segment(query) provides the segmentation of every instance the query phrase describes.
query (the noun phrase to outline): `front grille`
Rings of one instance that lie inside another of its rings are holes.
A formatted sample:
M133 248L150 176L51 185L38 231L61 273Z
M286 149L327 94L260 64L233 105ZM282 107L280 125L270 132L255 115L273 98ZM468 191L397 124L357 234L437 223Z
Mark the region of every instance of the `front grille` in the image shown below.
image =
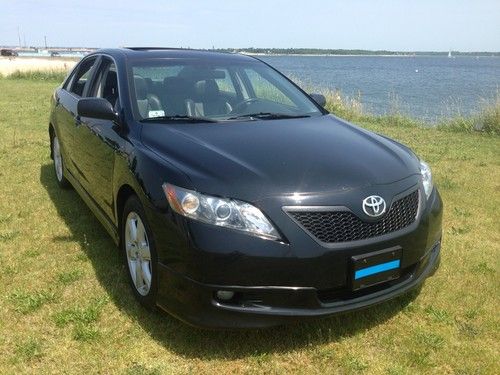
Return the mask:
M374 237L379 236L405 228L414 222L417 216L419 201L419 196L418 189L394 202L389 210L379 221L373 222L367 222L362 220L350 211L288 211L288 214L309 232L313 236L323 243L335 243L361 240Z

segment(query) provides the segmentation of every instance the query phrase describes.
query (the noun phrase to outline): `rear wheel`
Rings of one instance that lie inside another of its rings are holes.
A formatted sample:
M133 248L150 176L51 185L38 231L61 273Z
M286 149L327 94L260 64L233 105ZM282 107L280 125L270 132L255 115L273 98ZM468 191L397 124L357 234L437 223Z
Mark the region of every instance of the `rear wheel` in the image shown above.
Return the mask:
M64 173L64 163L61 151L60 143L58 137L54 135L51 142L52 146L52 154L54 163L54 167L56 178L58 185L62 188L67 188L70 186L69 181L65 178Z
M121 223L121 248L126 266L128 270L128 278L134 294L137 300L143 305L148 308L152 308L156 305L157 283L157 256L152 234L148 224L146 218L142 205L136 196L132 196L127 201L124 208Z

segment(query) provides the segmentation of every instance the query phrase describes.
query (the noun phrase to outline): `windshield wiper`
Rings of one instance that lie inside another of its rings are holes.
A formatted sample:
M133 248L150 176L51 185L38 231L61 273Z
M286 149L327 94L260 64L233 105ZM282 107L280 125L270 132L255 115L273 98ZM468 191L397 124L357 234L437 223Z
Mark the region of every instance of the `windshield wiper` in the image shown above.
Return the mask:
M170 116L162 116L145 118L139 121L144 122L155 122L174 121L178 121L191 122L196 123L194 122L203 123L217 123L218 121L208 118L183 115L174 115Z
M232 117L228 118L228 120L245 119L243 118L256 119L280 119L301 118L310 117L310 115L294 115L278 113L264 112L258 112L260 113L245 114Z

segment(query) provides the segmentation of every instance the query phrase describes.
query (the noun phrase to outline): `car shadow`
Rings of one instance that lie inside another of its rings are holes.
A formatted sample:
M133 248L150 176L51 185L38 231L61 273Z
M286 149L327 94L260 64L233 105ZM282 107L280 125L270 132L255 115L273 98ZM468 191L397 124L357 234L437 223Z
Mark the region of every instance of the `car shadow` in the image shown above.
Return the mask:
M96 277L116 307L129 316L143 328L146 333L167 349L186 357L202 359L239 359L250 355L255 356L271 353L286 353L305 346L336 342L364 331L383 323L406 308L418 294L419 290L414 291L388 302L359 311L316 320L310 320L295 324L267 329L226 331L222 330L204 330L191 327L162 312L153 312L145 310L135 301L127 281L126 269L122 262L117 247L93 214L83 201L73 189L65 190L60 189L56 182L52 164L41 165L40 182L45 188L59 215L65 222L72 235L55 238L54 241L77 242L82 250L82 258L88 258L94 268Z

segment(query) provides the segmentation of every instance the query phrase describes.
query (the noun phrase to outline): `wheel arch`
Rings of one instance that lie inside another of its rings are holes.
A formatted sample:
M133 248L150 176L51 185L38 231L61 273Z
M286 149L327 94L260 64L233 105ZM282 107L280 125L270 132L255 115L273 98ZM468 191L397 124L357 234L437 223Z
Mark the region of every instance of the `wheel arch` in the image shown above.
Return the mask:
M123 210L126 202L132 195L139 196L135 190L129 184L125 183L119 189L116 196L115 205L116 209L117 228L120 232Z

